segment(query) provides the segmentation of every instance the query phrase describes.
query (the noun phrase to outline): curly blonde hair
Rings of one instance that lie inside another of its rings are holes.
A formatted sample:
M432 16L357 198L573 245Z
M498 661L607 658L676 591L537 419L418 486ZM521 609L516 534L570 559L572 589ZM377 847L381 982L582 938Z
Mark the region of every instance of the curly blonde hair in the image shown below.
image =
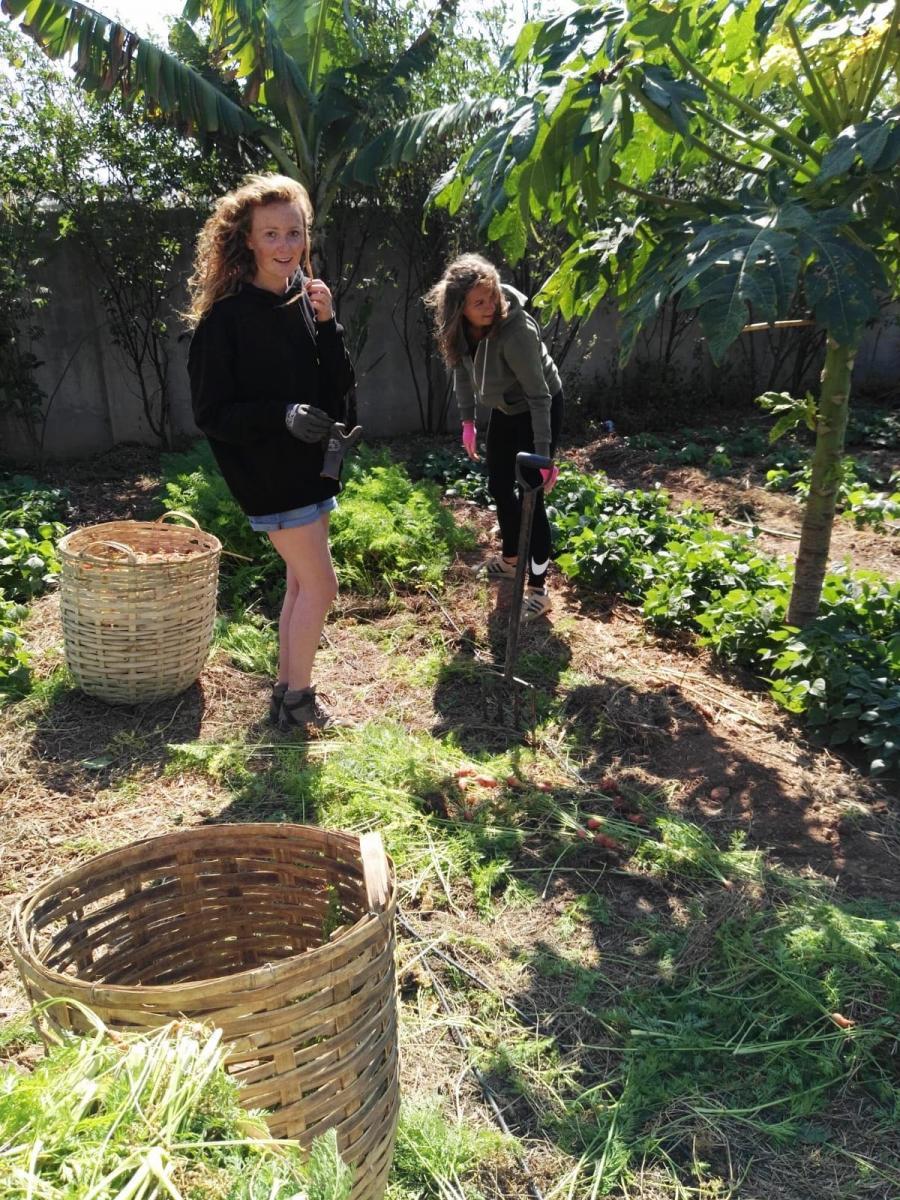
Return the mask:
M509 304L502 292L499 274L494 265L480 255L469 253L458 257L447 266L442 277L424 296L424 303L433 314L435 338L443 361L450 368L457 366L460 360L460 330L464 323L463 310L468 293L475 287L482 284L492 287L498 301L494 320L486 335L491 336L508 313Z
M190 306L183 316L192 329L203 319L218 300L235 293L242 283L252 279L255 273L255 259L247 243L251 228L253 210L276 203L295 203L302 212L305 228L304 272L312 275L310 259L310 231L313 219L313 210L308 192L302 184L286 176L274 174L264 175L247 175L240 187L220 198L198 236L194 259L194 271L188 282Z

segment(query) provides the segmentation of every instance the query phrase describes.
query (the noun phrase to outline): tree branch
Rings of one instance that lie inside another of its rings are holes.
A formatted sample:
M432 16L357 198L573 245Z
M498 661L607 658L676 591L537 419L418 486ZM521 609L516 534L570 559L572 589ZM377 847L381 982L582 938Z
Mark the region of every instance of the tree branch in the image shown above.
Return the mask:
M806 77L817 98L821 110L820 119L823 126L832 136L836 136L840 131L842 125L839 111L822 87L802 45L798 32L792 18L788 18L787 23L788 31ZM796 89L795 93L802 103L806 103L802 90Z
M881 75L893 40L896 34L900 20L900 4L895 3L889 25L883 37L869 89L862 104L861 119L866 118L880 90L881 84Z
M673 41L669 47L680 64L704 86L725 101L736 106L748 116L773 130L777 134L787 137L803 154L820 163L822 158L814 148L787 128L780 125L773 119L740 97L732 93L699 70L681 51Z
M705 112L704 118L722 131L752 147L774 158L790 169L796 172L804 172L810 179L814 178L814 172L803 163L774 147L749 136L737 128Z

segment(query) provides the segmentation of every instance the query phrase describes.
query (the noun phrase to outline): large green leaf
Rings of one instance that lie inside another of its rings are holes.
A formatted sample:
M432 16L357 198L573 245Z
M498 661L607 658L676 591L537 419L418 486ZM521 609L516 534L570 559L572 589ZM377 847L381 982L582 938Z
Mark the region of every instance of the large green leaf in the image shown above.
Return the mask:
M819 324L826 328L831 338L839 344L856 346L867 322L879 315L879 296L888 286L884 270L877 256L869 247L853 236L853 215L845 210L835 209L809 212L794 204L780 213L779 226L796 231L799 254L806 262L804 286L807 299Z
M896 110L887 117L870 120L844 129L833 142L824 156L817 179L817 183L823 183L847 173L859 159L868 171L886 171L900 159L900 126Z
M691 102L705 100L705 92L695 84L675 77L671 69L665 65L656 66L646 65L641 70L634 71L634 85L631 92L647 110L654 120L666 130L676 130L682 134L689 134L689 114L685 106Z
M71 0L2 0L3 12L22 21L22 27L51 58L61 58L77 50L75 72L87 90L106 95L118 86L129 97L142 97L149 107L165 112L187 128L239 138L257 139L271 133L263 124L222 93L190 67L101 14Z
M672 281L672 293L681 293L682 308L697 308L714 359L718 361L752 315L761 320L772 321L787 311L796 288L800 265L799 253L795 237L774 227L775 221L771 213L758 218L749 213L727 217L698 231L685 250L686 266Z
M500 98L466 99L419 113L398 123L383 131L359 152L347 168L343 178L369 184L376 183L379 169L415 160L426 146L454 135L463 134L489 118L498 119L508 111L508 103Z

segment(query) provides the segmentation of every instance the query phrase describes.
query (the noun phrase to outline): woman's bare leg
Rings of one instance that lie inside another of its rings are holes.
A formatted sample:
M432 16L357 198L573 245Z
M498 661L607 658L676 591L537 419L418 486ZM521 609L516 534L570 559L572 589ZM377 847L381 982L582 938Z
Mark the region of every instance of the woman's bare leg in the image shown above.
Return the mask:
M328 611L337 595L338 587L328 543L329 514L325 513L310 525L270 532L269 537L287 567L287 591L279 623L279 680L287 683L290 691L298 691L311 686L313 664ZM294 583L297 589L290 604Z
M279 659L277 681L277 685L287 686L289 677L289 670L290 622L293 608L299 594L299 583L289 565L286 569L287 576L285 594L279 617Z

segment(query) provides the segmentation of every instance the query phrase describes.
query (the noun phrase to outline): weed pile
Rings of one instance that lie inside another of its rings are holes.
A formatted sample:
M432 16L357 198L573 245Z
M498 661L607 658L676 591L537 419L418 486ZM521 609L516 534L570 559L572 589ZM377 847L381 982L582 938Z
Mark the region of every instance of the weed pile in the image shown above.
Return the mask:
M95 1028L89 1037L66 1035L28 1075L8 1066L0 1074L0 1196L5 1200L39 1197L50 1200L260 1200L347 1200L353 1176L338 1156L333 1132L317 1141L306 1164L296 1143L272 1140L262 1120L239 1107L237 1087L224 1071L220 1032L173 1022L149 1034L113 1033L86 1010L82 1012Z

